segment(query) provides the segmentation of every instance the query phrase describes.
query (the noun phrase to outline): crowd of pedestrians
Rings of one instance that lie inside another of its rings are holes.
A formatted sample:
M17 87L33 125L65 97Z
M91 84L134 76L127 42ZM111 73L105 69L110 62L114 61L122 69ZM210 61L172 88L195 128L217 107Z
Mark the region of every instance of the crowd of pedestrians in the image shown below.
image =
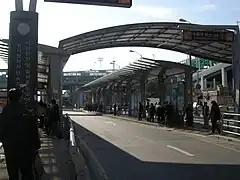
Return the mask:
M41 144L38 128L42 128L49 135L59 137L58 133L57 135L58 124L60 120L59 108L54 98L49 105L48 105L42 101L38 103L32 103L34 104L32 108L28 108L24 105L23 100L23 94L21 90L16 88L14 88L9 91L8 96L8 103L3 109L0 115L0 140L3 145L6 161L7 169L9 177L9 180L18 180L21 173L21 180L31 180L38 179L36 166L36 161L40 159L38 153L39 148L40 150Z
M144 106L140 101L138 111L139 112L138 116L138 120L142 120L144 116L146 117L147 121L151 122L155 122L155 118L159 124L166 125L171 125L175 121L176 123L176 118L175 114L176 114L174 107L171 103L166 102L162 104L160 102L155 104L147 102L146 106L144 108ZM204 128L209 128L209 121L211 121L212 127L211 125L212 130L212 134L215 134L216 129L217 130L219 134L221 131L219 125L220 120L221 118L221 114L219 106L216 101L212 101L211 104L211 110L205 101L202 107L202 113L204 121ZM182 114L181 113L182 118L179 118L181 116L178 116L179 120L180 121L185 118L186 121L185 126L188 127L193 127L194 118L193 114L194 114L193 106L191 102L183 109Z

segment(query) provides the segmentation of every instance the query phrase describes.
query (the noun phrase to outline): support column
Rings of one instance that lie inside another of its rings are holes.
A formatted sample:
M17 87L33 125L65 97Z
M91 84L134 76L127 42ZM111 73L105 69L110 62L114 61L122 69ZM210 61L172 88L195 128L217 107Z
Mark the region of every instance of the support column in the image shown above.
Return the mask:
M206 89L207 89L207 78L204 78L203 88Z
M240 113L240 107L239 105L240 101L240 97L239 93L240 89L240 50L239 52L240 44L240 39L239 28L236 33L234 42L233 47L233 58L232 67L234 82L234 89L235 105L235 109L236 113Z
M192 80L192 72L190 68L186 70L185 71L185 82L184 87L185 85L184 92L184 104L186 108L187 106L188 103L192 103L192 90L193 86L192 83L193 85Z
M223 69L222 67L221 71L222 85L224 87L228 87L227 78L227 73L224 67Z
M162 68L158 75L158 86L159 98L161 103L165 103L164 102L166 98L165 95L166 97L166 88L164 82L164 77L163 77L167 69L166 67L162 67Z
M99 88L97 88L96 91L96 102L99 107L100 104L100 93L101 89Z
M51 82L51 86L52 98L56 99L59 105L60 106L61 106L62 96L62 77L63 73L62 72L63 64L62 59L60 55L49 54L50 60L50 72L51 76L50 80ZM75 90L76 89L72 90L75 91Z
M202 75L200 83L201 87L201 89L205 89L204 85L204 81L205 79Z
M143 75L140 77L140 94L141 102L143 105L143 115L144 119L146 117L146 113L145 109L146 105L146 87L145 85L147 76Z
M132 92L131 88L131 84L132 80L130 78L127 83L127 93L126 97L127 95L128 105L128 115L131 116L132 116L132 107L131 109L132 104L132 100L131 96L132 98L131 93L132 95L131 90Z
M213 88L216 89L216 80L217 79L213 78Z

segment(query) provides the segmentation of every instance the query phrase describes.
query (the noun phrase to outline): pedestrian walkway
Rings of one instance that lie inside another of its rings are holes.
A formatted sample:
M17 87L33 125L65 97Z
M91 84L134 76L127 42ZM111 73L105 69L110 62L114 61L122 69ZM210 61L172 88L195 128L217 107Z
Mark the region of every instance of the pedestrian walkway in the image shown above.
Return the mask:
M68 150L69 143L65 140L60 140L53 138L49 137L40 130L41 145L41 149L39 150L39 154L42 161L43 167L44 165L45 174L42 180L70 180L75 179L75 173L74 166L71 160L71 157ZM8 180L8 176L6 168L5 158L3 157L0 162L0 179L3 180ZM1 148L1 151L0 158L2 154L3 156L3 151Z

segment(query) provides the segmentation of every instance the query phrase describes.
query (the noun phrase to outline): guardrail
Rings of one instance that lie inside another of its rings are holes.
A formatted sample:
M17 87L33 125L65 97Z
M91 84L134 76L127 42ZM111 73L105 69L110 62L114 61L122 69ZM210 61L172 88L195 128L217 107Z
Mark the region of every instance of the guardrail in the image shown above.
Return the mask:
M223 113L223 115L221 121L221 127L223 136L225 134L229 134L240 137L240 114L232 113Z
M79 180L88 180L90 179L88 169L87 171L86 163L81 151L79 149L77 145L76 140L75 131L73 123L70 117L66 114L65 118L69 125L69 142L70 140L69 147L69 152L71 156L74 166L76 172L76 176L78 176L74 179Z

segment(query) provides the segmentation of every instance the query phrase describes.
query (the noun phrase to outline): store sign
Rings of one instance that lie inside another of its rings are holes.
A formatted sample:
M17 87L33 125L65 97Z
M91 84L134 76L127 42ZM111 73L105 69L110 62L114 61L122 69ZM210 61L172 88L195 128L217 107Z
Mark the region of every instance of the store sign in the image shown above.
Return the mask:
M132 0L45 0L43 1L48 2L65 3L81 4L92 5L109 6L117 7L121 7L130 8L132 5Z
M234 40L234 32L228 31L223 31L209 30L199 31L187 30L183 30L182 33L182 40L185 41L208 41L225 42L233 42Z
M9 69L8 78L8 89L19 87L21 87L23 91L24 97L24 101L27 105L34 100L34 96L36 92L37 84L37 63L38 53L37 49L38 43L38 14L33 12L22 11L24 12L11 12L10 24L9 47L9 60L8 65ZM24 87L20 86L24 83Z

